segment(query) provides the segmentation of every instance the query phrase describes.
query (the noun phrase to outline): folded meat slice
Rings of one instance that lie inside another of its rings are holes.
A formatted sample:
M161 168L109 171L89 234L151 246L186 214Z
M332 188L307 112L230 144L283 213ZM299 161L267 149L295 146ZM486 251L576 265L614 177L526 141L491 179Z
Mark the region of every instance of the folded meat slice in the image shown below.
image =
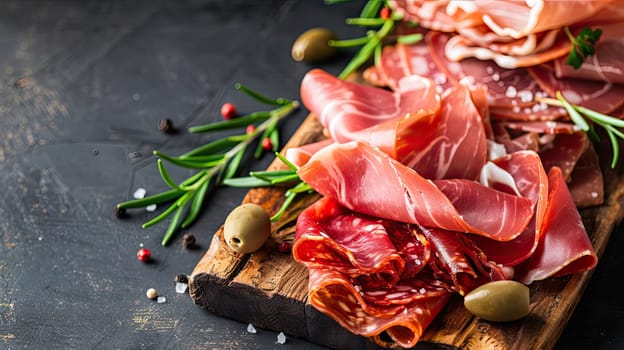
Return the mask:
M597 257L594 251L592 244L584 227L583 222L567 187L560 168L554 167L548 172L549 188L549 198L542 225L542 236L537 248L528 261L517 269L516 279L527 284L553 276L559 276L587 271L595 267L597 263Z
M388 120L394 120L412 112L426 113L435 111L439 109L440 102L436 92L435 84L429 79L417 76L408 76L400 81L398 89L395 93L380 88L341 80L334 76L320 69L313 69L306 74L301 83L300 92L304 105L317 117L319 121L327 130L332 139L337 142L345 142L353 139L353 133Z
M301 178L322 195L335 199L342 205L357 212L391 220L445 229L450 231L469 232L502 241L511 240L523 232L533 215L532 203L529 199L497 191L470 180L457 179L453 180L439 180L435 183L422 177L418 173L402 164L370 145L356 142L342 144L333 144L317 152L298 172Z
M538 154L533 151L519 151L497 159L493 163L511 175L518 192L525 198L531 201L535 213L530 223L520 235L509 241L501 242L486 238L476 236L472 238L478 247L483 250L488 258L500 264L508 266L516 265L526 260L536 250L541 234L542 219L545 212L548 198L548 179ZM490 180L496 188L508 187L505 181L494 178ZM496 186L497 181L504 186Z
M434 254L430 264L432 267L437 278L442 278L442 280L448 280L453 289L463 295L468 293L475 288L487 282L506 279L506 275L501 266L488 260L488 257L472 242L468 236L462 233L453 232L441 229L422 227L421 225L420 230L432 246Z
M353 333L375 339L380 343L390 346L399 346L405 348L411 348L417 344L425 330L437 315L447 303L451 293L442 287L431 285L423 285L419 280L414 280L415 284L411 285L407 283L398 287L397 293L409 299L408 303L384 304L389 298L388 290L382 290L378 293L368 290L363 293L367 298L361 295L362 288L358 285L354 285L349 277L336 271L325 269L309 268L309 303L318 310L334 319L343 327ZM385 332L394 342L390 344L382 339ZM378 303L371 302L371 299L381 301Z
M472 97L471 90L461 85L447 90L442 94L441 108L433 114L428 111L411 113L400 119L388 121L357 132L353 134L353 140L369 144L379 148L386 153L403 164L417 171L421 176L431 179L456 178L477 179L487 157L486 124L489 128L489 123L484 121L480 113L485 113L481 106L477 107Z
M298 217L293 257L298 261L309 267L318 268L332 269L353 277L364 275L372 276L375 285L386 286L393 285L397 283L405 268L405 260L400 256L391 239L390 234L382 222L377 219L354 213L341 206L335 201L328 198L324 198L308 208ZM428 254L423 246L420 258L423 265L427 262L425 258Z

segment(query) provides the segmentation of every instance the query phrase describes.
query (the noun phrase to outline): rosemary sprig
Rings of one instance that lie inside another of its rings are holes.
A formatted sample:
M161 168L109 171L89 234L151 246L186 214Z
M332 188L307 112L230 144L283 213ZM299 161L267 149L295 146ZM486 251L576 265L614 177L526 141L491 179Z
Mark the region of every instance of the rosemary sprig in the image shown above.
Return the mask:
M279 211L271 217L271 222L276 222L281 218L298 194L303 193L313 193L314 191L308 184L301 179L297 173L297 167L282 155L276 152L276 156L289 167L285 170L249 172L251 176L225 179L222 184L233 187L253 188L254 187L270 187L288 184L294 184L285 192L285 199Z
M356 18L347 18L346 23L352 25L356 25L364 27L379 27L379 30L369 30L366 35L362 37L342 40L331 40L327 43L332 47L342 48L362 46L350 60L338 77L344 79L357 70L373 57L377 65L381 54L381 50L385 40L394 29L396 21L402 20L402 16L392 12L391 13L386 0L368 0L361 12L360 17ZM423 39L421 34L398 35L397 42L405 44L413 44ZM382 15L382 10L386 10L387 15Z
M299 102L282 98L272 99L262 95L241 84L236 84L235 88L263 103L277 106L274 110L256 112L230 120L202 125L189 128L189 132L194 133L210 132L233 129L259 123L252 132L236 135L227 136L196 148L179 156L171 156L156 150L152 152L158 157L157 164L161 177L171 189L144 198L126 201L117 204L117 210L146 207L150 205L172 202L168 207L153 218L142 225L143 229L152 226L173 215L161 242L163 246L167 245L176 231L180 228L186 228L194 222L200 212L209 189L221 185L236 175L244 156L252 144L260 138L270 137L275 150L279 145L279 133L277 127L280 121L299 107ZM178 184L173 178L165 166L165 161L180 167L198 169L198 172ZM259 142L254 155L258 158L265 151Z
M560 91L556 91L556 99L550 98L539 98L538 101L554 106L565 108L574 124L578 126L581 130L586 132L594 140L599 141L599 138L593 127L596 125L604 129L610 141L612 149L612 156L611 167L614 169L619 159L620 149L619 139L624 141L624 120L611 116L577 105L572 104L564 98Z

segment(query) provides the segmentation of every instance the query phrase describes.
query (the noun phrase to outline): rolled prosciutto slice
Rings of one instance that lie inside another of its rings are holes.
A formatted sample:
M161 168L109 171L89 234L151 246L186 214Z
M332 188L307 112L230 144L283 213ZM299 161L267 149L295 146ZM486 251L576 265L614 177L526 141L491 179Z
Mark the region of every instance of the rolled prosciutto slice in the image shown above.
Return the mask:
M357 212L391 220L445 229L450 231L467 232L502 241L511 240L523 232L533 216L532 203L529 199L495 190L470 180L456 179L434 183L370 145L356 142L350 142L343 144L333 144L319 151L302 167L298 171L299 176L315 190L325 196L335 199L342 205Z

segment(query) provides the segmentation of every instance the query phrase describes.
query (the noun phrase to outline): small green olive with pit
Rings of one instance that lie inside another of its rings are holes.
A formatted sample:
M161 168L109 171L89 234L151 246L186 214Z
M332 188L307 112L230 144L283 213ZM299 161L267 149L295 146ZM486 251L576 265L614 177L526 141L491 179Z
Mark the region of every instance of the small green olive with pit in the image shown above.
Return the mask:
M259 205L251 203L247 203L239 206L232 210L225 220L224 227L224 238L227 245L234 251L240 253L250 253L255 251L262 247L270 235L271 229L271 223L269 214Z
M487 283L473 290L464 297L464 304L467 310L476 316L488 321L499 322L508 322L520 319L528 315L530 302L529 293L529 288L525 285L519 282L511 280L501 280Z
M331 58L337 52L336 48L329 45L328 42L336 39L336 35L330 29L318 27L307 30L298 37L293 44L291 51L291 55L295 61L303 61L309 63L319 62Z

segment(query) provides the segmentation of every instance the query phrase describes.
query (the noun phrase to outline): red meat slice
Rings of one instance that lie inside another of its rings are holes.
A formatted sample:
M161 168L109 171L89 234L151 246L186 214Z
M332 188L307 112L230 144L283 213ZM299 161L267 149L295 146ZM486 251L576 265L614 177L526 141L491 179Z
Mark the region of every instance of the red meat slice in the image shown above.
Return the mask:
M422 177L415 171L392 159L378 149L363 143L352 142L343 144L334 144L324 148L318 152L302 167L297 171L300 177L319 193L336 200L342 205L357 212L391 220L409 223L417 223L424 226L442 228L450 231L469 232L502 241L513 239L525 230L533 214L532 204L529 199L504 193L481 185L471 180L440 180L435 183Z

